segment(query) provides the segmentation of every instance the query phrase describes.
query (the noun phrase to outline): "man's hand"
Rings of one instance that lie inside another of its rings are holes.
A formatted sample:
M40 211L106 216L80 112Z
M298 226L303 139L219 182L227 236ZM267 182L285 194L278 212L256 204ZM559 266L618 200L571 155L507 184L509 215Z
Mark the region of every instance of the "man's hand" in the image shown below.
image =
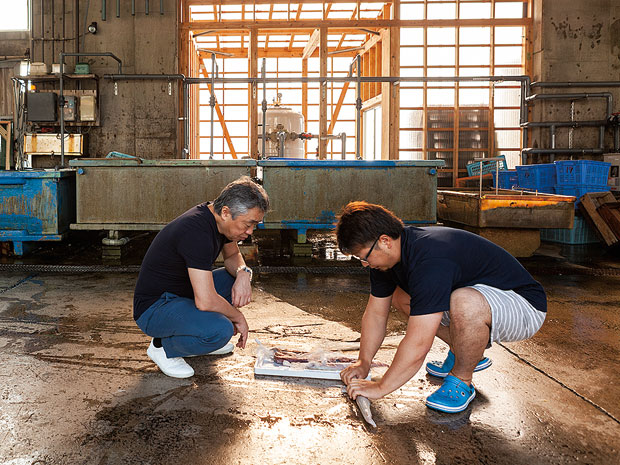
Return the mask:
M240 348L245 348L248 337L249 328L246 320L244 316L240 311L234 319L231 319L234 327L234 332L233 336L237 334L240 334L239 340L236 346Z
M380 383L378 382L362 379L352 379L347 386L347 392L349 396L353 399L360 395L365 397L371 400L378 399L384 396Z
M237 308L242 307L246 305L250 302L251 298L251 287L250 274L244 271L239 271L236 278L235 282L232 287L232 305Z
M340 372L340 376L343 382L348 386L352 379L362 379L367 377L370 369L370 364L365 363L360 360L358 360Z

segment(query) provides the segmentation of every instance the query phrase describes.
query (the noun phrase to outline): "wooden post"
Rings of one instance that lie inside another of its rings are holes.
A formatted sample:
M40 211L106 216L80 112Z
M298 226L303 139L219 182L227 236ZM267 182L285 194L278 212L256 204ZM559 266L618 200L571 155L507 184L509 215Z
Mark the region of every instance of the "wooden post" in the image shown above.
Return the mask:
M381 102L382 114L382 141L381 158L395 160L399 158L399 87L391 83L382 83L382 98ZM382 76L398 76L400 71L399 57L400 53L399 27L392 27L386 29L382 34L382 51L381 55L382 61Z
M320 137L319 142L319 159L323 160L326 159L327 151L327 141L326 137L327 133L327 82L321 82L320 87L319 123L319 133ZM319 49L320 71L320 76L323 77L327 76L327 59L328 57L327 28L322 26L319 30Z
M248 98L249 106L248 110L249 132L249 144L248 148L249 156L256 159L259 157L258 140L259 135L258 128L258 87L257 83L248 84ZM250 29L248 51L248 76L255 79L258 75L258 30L255 28Z

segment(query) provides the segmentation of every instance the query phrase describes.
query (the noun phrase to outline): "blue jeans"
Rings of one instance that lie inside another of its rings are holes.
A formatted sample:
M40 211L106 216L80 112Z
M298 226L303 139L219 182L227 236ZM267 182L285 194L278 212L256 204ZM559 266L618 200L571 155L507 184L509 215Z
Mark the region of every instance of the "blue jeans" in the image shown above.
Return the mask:
M221 313L198 310L193 299L181 297L171 293L166 292L141 315L136 322L140 329L149 336L156 338L160 338L167 357L181 357L193 355L202 355L223 347L233 336L233 323ZM218 294L231 303L231 293L235 278L228 273L224 268L219 268L213 272L214 285Z

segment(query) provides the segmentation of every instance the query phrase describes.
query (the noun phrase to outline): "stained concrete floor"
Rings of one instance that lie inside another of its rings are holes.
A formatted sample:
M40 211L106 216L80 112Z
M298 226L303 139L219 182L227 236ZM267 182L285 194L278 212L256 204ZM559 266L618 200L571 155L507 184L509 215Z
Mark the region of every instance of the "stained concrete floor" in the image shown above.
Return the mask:
M620 260L597 248L549 247L523 264L544 284L549 296L549 316L541 331L530 341L493 346L487 353L494 361L492 368L474 375L478 396L463 414L450 415L434 412L424 407L424 398L440 385L437 380L420 372L399 390L371 404L378 429L368 429L339 382L253 376L257 337L265 344L304 349L319 347L355 354L359 343L359 322L366 298L368 277L363 274L320 274L305 270L282 274L264 273L257 276L254 300L244 311L252 331L249 346L228 356L189 358L197 373L192 379L178 380L163 376L144 354L149 341L130 319L135 273L59 273L0 271L0 464L161 464L165 463L322 464L473 464L620 464ZM395 313L377 359L389 363L406 326ZM443 359L447 348L437 340L428 359Z

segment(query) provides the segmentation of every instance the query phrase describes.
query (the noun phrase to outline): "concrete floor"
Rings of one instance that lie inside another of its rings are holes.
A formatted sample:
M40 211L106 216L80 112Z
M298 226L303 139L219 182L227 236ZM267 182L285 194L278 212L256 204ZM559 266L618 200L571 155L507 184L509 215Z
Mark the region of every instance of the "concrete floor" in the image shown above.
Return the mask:
M493 360L493 367L474 376L478 396L465 413L453 415L436 413L424 407L424 398L439 386L438 380L420 373L399 390L371 404L378 429L368 430L353 403L344 395L340 382L254 377L255 336L265 344L304 349L322 347L357 354L360 319L367 293L367 276L348 274L330 275L303 273L258 275L254 301L245 310L252 334L247 348L228 356L189 358L197 374L192 379L178 380L163 376L144 353L149 339L138 330L131 317L132 293L137 274L89 273L80 274L1 272L0 277L0 464L155 464L166 463L225 464L444 464L467 463L504 464L619 464L620 436L620 262L597 252L574 253L574 248L550 248L525 264L549 292L549 316L542 330L530 341L493 346L487 353ZM404 322L395 314L378 359L389 363L404 330ZM437 340L428 359L443 359L446 347Z

